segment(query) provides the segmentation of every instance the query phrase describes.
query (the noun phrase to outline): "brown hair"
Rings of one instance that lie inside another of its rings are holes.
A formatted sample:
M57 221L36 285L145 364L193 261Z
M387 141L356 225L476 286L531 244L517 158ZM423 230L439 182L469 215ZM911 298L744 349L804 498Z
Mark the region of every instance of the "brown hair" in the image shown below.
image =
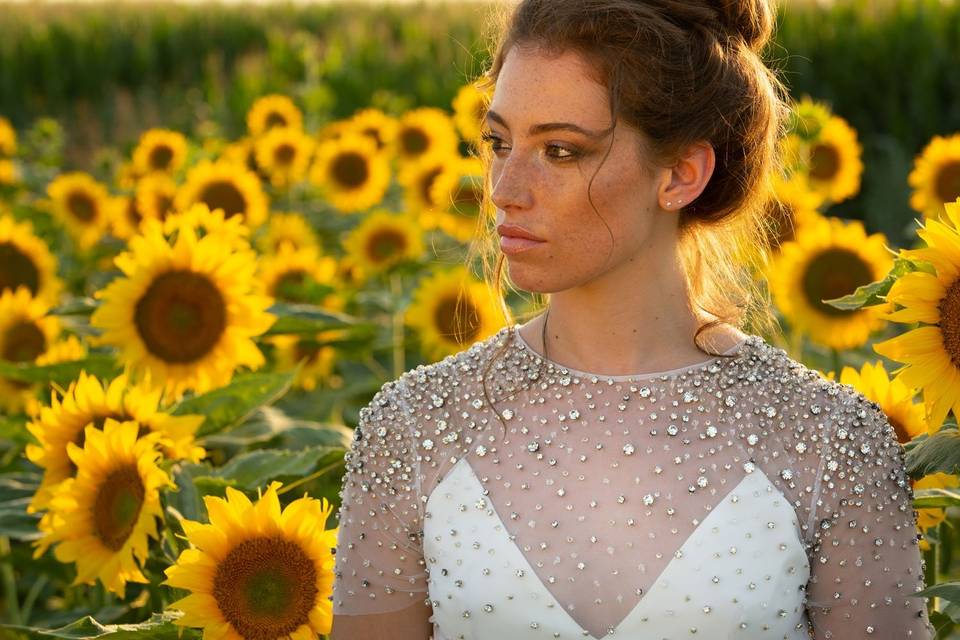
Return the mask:
M522 0L512 9L494 9L486 37L494 45L490 66L477 82L482 89L492 89L511 47L530 47L549 55L572 50L584 57L608 91L613 126L619 118L640 132L642 157L649 159L645 171L673 165L691 144L705 140L714 147L715 170L701 195L679 211L679 251L692 303L705 310L712 306L717 319L700 326L693 338L694 344L702 331L722 321L770 334L780 330L756 276L767 262L774 228L770 175L781 170L778 142L785 132L789 108L786 89L759 55L772 36L775 14L768 0ZM504 318L511 319L502 284L504 257L495 244L495 206L491 201L490 152L485 146L472 149L485 166L485 181L476 237L470 246L467 262L481 256L485 278L497 292Z

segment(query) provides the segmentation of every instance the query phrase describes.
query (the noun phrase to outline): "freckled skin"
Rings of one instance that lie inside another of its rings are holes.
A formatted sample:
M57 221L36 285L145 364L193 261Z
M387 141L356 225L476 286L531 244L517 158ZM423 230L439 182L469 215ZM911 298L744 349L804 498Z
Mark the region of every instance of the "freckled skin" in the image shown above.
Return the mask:
M511 280L526 290L551 293L585 285L601 277L624 278L628 272L648 271L651 263L670 251L677 224L676 215L658 215L656 190L660 183L641 172L639 133L618 122L609 156L603 160L610 137L594 142L576 132L554 131L527 137L528 125L543 122L572 122L593 131L605 131L611 124L605 88L589 77L589 68L572 52L555 59L515 48L508 55L500 75L491 108L508 120L510 131L495 123L490 126L506 148L494 155L491 173L498 222L518 223L549 242L539 251L522 253L509 258ZM595 206L611 229L609 233L591 207L587 192L589 180L603 162L590 190ZM568 159L550 156L569 156L572 149L580 150L581 157ZM549 148L546 144L557 144L567 149Z
M673 367L702 359L703 354L690 341L698 325L712 317L691 311L678 249L679 200L690 204L703 191L713 171L714 157L710 145L693 145L676 166L644 171L643 134L619 119L613 133L606 88L596 80L589 65L575 51L556 56L536 49L514 47L509 51L499 75L490 108L508 125L488 118L491 140L491 197L496 209L496 222L518 224L547 242L522 253L507 256L510 280L521 290L550 294L550 353L569 366L614 373ZM551 122L570 122L604 136L595 140L577 132L556 130L530 135L531 125ZM531 344L541 344L539 317L520 329ZM731 334L715 348L726 349L744 337Z

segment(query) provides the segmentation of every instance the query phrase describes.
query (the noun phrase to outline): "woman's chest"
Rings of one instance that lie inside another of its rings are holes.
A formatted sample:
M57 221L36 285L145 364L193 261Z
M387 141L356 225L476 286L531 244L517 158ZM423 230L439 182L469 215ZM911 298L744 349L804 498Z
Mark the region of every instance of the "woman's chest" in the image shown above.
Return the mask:
M795 511L758 468L730 485L703 518L673 520L669 514L685 505L683 496L672 496L672 506L665 505L663 495L610 485L599 501L597 484L579 497L553 483L549 491L526 493L521 481L491 493L466 457L457 462L430 494L425 510L423 546L435 625L445 639L483 640L604 637L612 632L623 638L756 637L799 639L808 637L804 598L809 568ZM610 505L596 510L590 503Z

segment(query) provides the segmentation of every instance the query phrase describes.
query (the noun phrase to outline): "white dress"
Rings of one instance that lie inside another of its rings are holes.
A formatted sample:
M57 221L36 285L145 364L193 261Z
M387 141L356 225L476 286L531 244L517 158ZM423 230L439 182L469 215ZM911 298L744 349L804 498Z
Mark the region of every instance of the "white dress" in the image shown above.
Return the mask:
M412 370L385 384L361 414L343 480L333 599L334 616L392 612L418 603L429 608L434 640L531 640L617 637L626 639L731 638L924 638L933 637L924 599L910 595L923 587L922 563L904 452L881 408L847 385L829 381L754 334L724 356L672 371L616 376L577 372L545 359L521 338L516 324L458 354Z

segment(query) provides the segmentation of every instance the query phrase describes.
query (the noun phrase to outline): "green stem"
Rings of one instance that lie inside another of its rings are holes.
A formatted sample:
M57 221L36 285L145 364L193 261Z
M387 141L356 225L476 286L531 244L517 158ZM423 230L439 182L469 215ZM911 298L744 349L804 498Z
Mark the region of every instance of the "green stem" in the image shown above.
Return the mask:
M296 487L316 479L343 464L345 460L341 459L326 466L315 472L288 485L284 486L277 490L278 495L282 494Z
M839 350L835 348L831 348L832 356L833 368L836 374L836 379L839 380L840 375L842 367L842 361Z
M392 316L392 330L393 374L394 378L399 378L405 370L404 355L404 334L403 313L398 304L402 296L402 285L401 276L397 273L390 274L390 280L392 300L396 306Z
M22 620L20 608L17 599L17 587L13 569L12 560L10 556L10 545L8 536L0 536L0 558L2 558L2 564L0 564L0 571L4 587L6 607L9 613L10 621L13 624L22 624Z
M33 606L41 590L47 583L49 579L46 574L40 574L31 587L26 596L21 609L22 624L28 624Z

